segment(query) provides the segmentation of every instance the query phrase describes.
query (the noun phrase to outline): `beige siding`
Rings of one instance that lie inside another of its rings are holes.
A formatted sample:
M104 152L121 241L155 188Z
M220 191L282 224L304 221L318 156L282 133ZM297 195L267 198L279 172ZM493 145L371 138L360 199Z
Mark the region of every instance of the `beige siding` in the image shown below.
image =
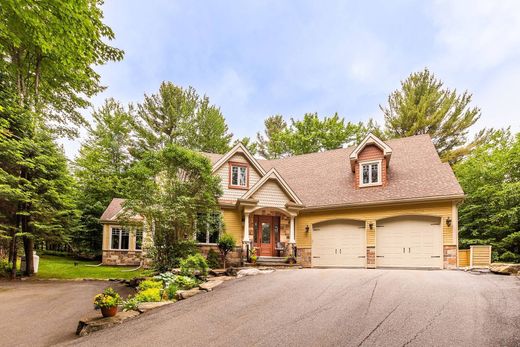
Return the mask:
M272 180L267 180L255 194L251 197L258 200L258 206L275 207L284 208L287 202L291 201L287 195L276 182Z
M375 234L376 227L376 222L373 220L368 220L366 223L366 232L367 246L375 246L376 244L376 232ZM372 229L370 229L370 223L372 223Z
M103 237L102 248L103 250L107 250L110 249L110 225L106 224L103 224Z
M453 230L453 220L452 223L449 227L446 224L446 218L442 218L443 232L443 244L446 245L456 245L456 243L454 239Z
M234 201L239 198L243 196L248 190L242 189L229 189L229 164L225 163L216 173L221 179L221 183L223 191L223 195L220 199ZM254 184L256 184L261 177L260 173L252 166L244 155L238 153L233 155L229 161L233 162L248 163L249 165L249 185L250 189Z
M222 212L224 224L224 231L230 234L234 237L236 241L236 245L240 245L242 241L243 235L243 231L242 216L239 210L223 209Z
M311 226L319 222L337 219L350 219L366 221L367 220L378 220L390 217L408 215L423 215L443 217L446 218L452 216L452 206L451 202L429 202L427 203L407 204L391 205L375 207L353 208L346 209L315 212L301 212L296 219L296 240L298 247L311 247L312 232L305 233L305 225Z

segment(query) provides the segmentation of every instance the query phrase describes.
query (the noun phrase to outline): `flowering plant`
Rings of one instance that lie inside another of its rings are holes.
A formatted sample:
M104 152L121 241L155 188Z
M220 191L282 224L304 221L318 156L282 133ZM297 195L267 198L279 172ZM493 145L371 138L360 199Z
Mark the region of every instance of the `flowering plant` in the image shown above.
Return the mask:
M102 294L97 294L94 298L94 305L96 309L105 308L115 307L119 305L122 301L120 296L114 289L109 287L109 288L105 289Z

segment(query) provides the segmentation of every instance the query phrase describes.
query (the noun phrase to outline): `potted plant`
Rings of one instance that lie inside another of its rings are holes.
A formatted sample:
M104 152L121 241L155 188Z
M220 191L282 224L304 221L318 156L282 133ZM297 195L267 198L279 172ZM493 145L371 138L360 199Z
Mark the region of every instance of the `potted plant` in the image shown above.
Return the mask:
M101 309L101 314L102 312L103 317L114 317L117 313L118 306L122 301L120 296L112 287L107 288L101 293L95 296L94 300L94 304L96 309Z
M256 252L256 248L252 248L250 251L250 259L253 264L256 264L257 258Z

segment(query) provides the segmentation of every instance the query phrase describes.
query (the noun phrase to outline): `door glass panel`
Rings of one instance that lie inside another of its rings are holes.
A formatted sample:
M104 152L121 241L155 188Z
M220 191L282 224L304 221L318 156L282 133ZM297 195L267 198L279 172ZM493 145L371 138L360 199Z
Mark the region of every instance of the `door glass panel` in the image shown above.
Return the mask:
M276 223L274 226L274 240L275 242L279 242L280 241L279 228L279 227Z
M268 223L262 223L262 243L267 244L271 243L270 232L271 231L270 224Z

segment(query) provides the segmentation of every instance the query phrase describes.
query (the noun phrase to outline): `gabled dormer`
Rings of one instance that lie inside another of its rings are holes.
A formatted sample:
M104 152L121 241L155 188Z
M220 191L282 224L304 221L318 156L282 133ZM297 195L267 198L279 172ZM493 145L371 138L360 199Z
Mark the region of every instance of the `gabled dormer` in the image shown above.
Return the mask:
M361 188L383 186L387 186L387 171L392 153L392 149L383 141L370 132L353 151L350 156L350 163L352 172L355 174L355 188Z
M264 176L266 172L263 168L247 149L247 148L240 143L236 145L213 165L213 173L220 177L223 191L222 200L228 203L235 203L238 198L240 198Z

